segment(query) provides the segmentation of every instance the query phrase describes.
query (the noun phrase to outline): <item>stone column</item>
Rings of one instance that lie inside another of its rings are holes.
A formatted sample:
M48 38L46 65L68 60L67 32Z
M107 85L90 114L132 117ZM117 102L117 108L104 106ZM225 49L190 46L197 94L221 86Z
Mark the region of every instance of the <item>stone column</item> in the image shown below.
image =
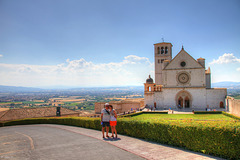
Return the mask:
M185 107L185 97L183 97L183 110Z

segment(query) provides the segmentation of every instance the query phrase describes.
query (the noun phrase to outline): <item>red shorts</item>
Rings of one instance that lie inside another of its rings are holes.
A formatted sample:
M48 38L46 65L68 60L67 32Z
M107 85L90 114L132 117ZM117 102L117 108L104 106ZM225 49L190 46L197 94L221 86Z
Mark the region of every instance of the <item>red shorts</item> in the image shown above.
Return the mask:
M110 126L116 126L117 125L117 121L110 121Z

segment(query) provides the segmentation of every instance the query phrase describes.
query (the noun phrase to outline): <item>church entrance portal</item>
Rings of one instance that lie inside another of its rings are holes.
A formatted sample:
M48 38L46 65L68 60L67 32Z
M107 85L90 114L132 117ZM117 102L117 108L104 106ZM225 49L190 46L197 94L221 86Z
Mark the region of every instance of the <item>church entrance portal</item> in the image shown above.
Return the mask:
M184 98L180 97L178 99L178 108L183 108L183 99Z
M190 97L192 97L190 93L186 91L181 91L177 93L176 98L176 104L178 108L191 108L192 98Z
M190 101L188 97L186 97L185 100L185 108L190 108Z

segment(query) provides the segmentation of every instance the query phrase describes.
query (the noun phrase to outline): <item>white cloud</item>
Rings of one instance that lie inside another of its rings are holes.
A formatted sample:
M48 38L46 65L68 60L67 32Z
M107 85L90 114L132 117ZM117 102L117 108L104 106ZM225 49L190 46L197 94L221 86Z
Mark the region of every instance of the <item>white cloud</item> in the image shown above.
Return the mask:
M4 56L0 54L0 57L2 57Z
M125 57L122 61L117 63L113 62L109 63L94 64L94 63L90 61L86 61L85 59L73 60L68 59L64 62L60 64L56 65L47 65L49 66L41 65L13 64L4 64L0 63L0 72L1 76L0 83L2 85L32 86L54 86L58 85L73 86L101 86L124 85L142 85L150 72L151 74L153 70L153 63L150 62L148 58L144 57L139 57L135 55L130 55Z
M122 62L124 63L135 64L139 63L138 64L142 63L146 63L145 62L150 64L150 62L148 58L144 57L139 57L135 55L130 55L123 58L126 59Z
M237 68L237 71L240 71L240 68Z
M226 63L224 64L233 63L240 63L240 59L239 59L232 54L234 53L226 53L221 56L216 60L215 59L211 62L209 63L212 64L223 64Z

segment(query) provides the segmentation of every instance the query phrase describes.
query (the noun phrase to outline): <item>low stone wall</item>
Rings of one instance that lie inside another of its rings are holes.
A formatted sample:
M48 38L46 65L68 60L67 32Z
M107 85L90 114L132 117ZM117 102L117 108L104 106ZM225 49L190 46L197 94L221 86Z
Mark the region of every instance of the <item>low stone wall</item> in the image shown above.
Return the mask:
M231 114L235 115L239 117L240 117L240 99L235 99L231 97L228 96L227 99L228 109L230 113Z
M113 106L113 107L117 112L118 113L128 112L132 110L136 110L144 106L144 99L142 98L140 99L130 99L119 101L110 101L109 104ZM105 102L96 102L95 105L95 112L96 114L100 114L102 109L104 108L104 106Z

